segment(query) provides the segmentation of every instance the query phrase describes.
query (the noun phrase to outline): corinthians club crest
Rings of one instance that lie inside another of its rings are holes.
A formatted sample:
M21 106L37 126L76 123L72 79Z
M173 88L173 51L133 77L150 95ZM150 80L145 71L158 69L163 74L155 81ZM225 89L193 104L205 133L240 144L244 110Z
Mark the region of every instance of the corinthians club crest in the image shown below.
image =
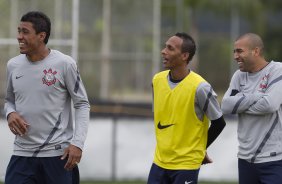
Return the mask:
M56 71L52 71L51 67L48 71L46 70L43 71L45 75L44 76L42 79L44 85L45 84L48 86L55 84L56 80L55 75L56 74L58 73Z
M259 91L261 92L265 92L266 91L268 86L269 74L268 74L264 76L261 80L259 87Z

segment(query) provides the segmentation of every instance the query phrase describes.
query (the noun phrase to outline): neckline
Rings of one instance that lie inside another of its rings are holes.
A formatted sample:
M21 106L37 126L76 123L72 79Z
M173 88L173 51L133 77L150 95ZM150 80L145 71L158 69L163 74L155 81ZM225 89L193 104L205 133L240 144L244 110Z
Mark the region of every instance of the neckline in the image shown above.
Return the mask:
M264 70L264 69L268 67L271 62L272 61L268 62L267 63L267 64L259 70L255 72L249 73L251 72L246 72L251 76L256 75L257 74Z
M191 71L189 70L188 69L188 73L184 78L177 80L172 78L171 73L169 70L168 77L169 75L169 80L173 83L179 83L183 80L189 75Z
M45 61L47 57L48 58L51 54L52 50L48 48L49 52L48 51L48 55L45 55L47 56L42 59L37 61L30 61L26 55L25 56L26 60L27 58L28 63L32 64L33 65L37 65Z

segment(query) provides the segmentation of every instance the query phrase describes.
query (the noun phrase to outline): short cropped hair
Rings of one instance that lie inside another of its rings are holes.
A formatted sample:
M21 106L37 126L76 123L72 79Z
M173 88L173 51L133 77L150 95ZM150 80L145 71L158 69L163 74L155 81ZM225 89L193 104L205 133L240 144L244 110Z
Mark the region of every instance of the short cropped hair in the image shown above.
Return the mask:
M254 33L247 33L239 37L236 41L244 38L248 39L248 43L249 49L259 48L260 50L260 54L262 57L264 50L264 44L260 36Z
M37 34L41 32L45 32L46 34L46 36L44 40L44 43L47 44L48 42L51 30L51 22L48 16L43 13L44 12L35 11L31 11L22 16L20 21L23 22L31 22L33 25L34 30L35 28L36 34Z
M188 52L189 54L189 58L188 56L187 62L191 61L192 59L195 54L196 50L196 45L194 40L191 36L186 33L182 32L182 33L177 32L179 33L177 33L174 35L182 39L183 41L181 49L182 54L183 53Z

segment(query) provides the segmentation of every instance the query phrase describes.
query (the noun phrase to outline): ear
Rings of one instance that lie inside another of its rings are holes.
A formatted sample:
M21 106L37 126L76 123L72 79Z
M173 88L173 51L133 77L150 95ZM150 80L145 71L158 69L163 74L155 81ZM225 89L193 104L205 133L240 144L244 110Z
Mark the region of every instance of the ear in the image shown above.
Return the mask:
M40 40L43 42L44 42L44 40L46 37L46 32L40 32L39 35Z
M255 56L259 56L261 51L260 48L256 47L255 49L254 47L253 53Z
M184 52L186 53L182 53L182 59L186 61L188 60L189 54L188 52Z

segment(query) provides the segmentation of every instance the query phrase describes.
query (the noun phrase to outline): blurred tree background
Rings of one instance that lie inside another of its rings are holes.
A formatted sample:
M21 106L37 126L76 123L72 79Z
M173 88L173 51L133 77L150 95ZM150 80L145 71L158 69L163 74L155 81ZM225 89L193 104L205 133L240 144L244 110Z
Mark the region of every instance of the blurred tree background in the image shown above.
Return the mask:
M278 0L168 0L56 0L44 1L36 0L0 0L0 19L1 23L0 36L0 94L2 107L5 93L6 64L9 59L19 53L16 39L19 20L23 13L32 10L41 10L50 16L52 23L51 41L48 47L60 50L73 56L73 49L77 50L76 59L90 99L119 102L151 103L151 79L154 74L162 69L160 52L165 42L169 37L177 32L186 32L192 35L197 43L197 54L190 65L192 69L199 73L210 82L218 94L222 94L227 89L230 78L237 67L233 60L233 41L240 35L247 32L253 32L261 35L265 43L265 51L267 59L279 61L282 57L280 50L282 38L282 1ZM73 47L74 28L77 28L77 46ZM78 13L78 24L74 26L73 18L74 12ZM61 40L67 44L57 44Z

